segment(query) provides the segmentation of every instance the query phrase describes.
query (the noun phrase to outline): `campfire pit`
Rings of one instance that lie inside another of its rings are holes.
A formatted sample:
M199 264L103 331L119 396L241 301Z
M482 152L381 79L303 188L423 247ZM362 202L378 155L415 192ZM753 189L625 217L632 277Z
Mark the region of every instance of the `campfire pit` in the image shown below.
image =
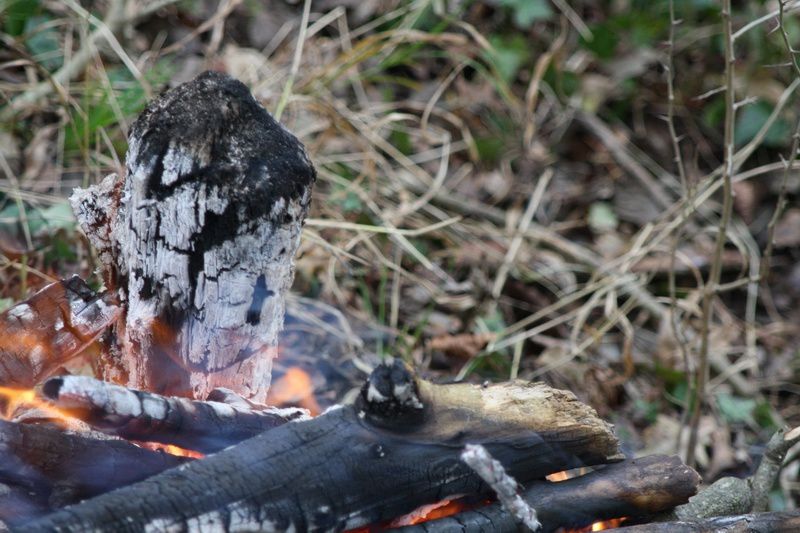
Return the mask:
M625 517L629 524L674 509L696 493L700 477L677 458L660 455L625 461L611 427L572 394L540 383L513 382L489 385L435 384L420 378L400 360L378 366L363 385L355 402L332 408L312 419L305 409L267 407L266 399L300 232L316 174L300 142L273 120L241 83L218 73L206 73L152 101L132 128L125 176L110 175L100 185L77 193L72 200L78 219L102 261L107 291L97 295L77 278L53 284L0 316L3 338L0 383L7 396L7 421L0 422L1 469L0 517L13 531L304 531L381 530L419 507L457 499L463 511L456 516L404 527L408 531L516 531L518 516L493 500L493 490L460 457L466 444L481 444L524 489L519 494L547 531L590 526L594 521ZM98 379L58 371L96 340L101 352L91 362ZM45 403L27 412L11 399L15 389L29 401L36 384ZM589 474L555 483L544 478L550 474L585 466L599 467ZM773 515L772 523L787 524L796 516Z

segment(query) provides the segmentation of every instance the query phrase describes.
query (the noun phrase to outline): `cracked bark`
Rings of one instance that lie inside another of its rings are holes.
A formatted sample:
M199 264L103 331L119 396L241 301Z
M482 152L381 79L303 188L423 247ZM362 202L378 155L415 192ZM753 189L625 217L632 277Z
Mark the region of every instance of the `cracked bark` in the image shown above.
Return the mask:
M216 387L228 387L249 398L263 403L270 382L271 366L284 313L284 297L293 280L293 261L316 173L301 143L277 122L255 100L243 84L223 74L208 72L165 93L149 104L131 128L124 178L112 174L99 185L76 192L71 201L80 224L99 253L107 286L117 291L126 313L115 323L115 335L100 366L101 375L107 380L158 393L203 398Z
M31 388L91 344L117 317L120 311L108 294L98 295L79 278L75 276L69 279L52 283L29 298L0 314L0 386L19 388Z

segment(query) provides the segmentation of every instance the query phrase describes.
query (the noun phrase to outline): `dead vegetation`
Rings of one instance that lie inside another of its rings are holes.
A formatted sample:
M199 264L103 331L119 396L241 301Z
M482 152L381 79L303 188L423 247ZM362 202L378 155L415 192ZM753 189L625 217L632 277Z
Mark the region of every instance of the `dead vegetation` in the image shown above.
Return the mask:
M262 103L305 143L320 175L301 243L294 292L326 301L373 334L352 340L354 365L365 370L386 354L401 357L437 379L541 379L576 392L617 425L621 440L638 453L680 453L698 465L708 482L724 474L749 474L776 426L800 424L797 396L800 367L800 234L797 90L800 80L794 47L800 40L796 1L725 7L698 1L686 3L604 2L429 1L287 2L109 0L104 2L17 0L4 3L0 55L0 290L7 306L55 278L93 273L98 260L78 232L65 199L73 187L97 183L110 172L121 172L129 124L149 97L206 69L221 69L245 82ZM794 507L798 492L798 449L790 451L775 506Z

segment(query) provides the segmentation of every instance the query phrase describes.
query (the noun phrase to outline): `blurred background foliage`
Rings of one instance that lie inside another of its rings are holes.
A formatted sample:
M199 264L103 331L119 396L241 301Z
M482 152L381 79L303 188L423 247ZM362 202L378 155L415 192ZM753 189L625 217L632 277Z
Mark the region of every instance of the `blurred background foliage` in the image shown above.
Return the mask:
M110 172L123 172L127 128L151 96L209 69L225 71L247 83L257 98L306 144L321 174L297 265L295 293L325 301L362 326L351 357L364 369L386 354L408 359L436 379L542 379L571 390L616 423L629 448L641 453L684 451L687 415L692 406L701 316L699 302L719 222L719 173L724 151L724 61L720 3L710 0L674 0L675 24L670 23L670 2L635 0L360 0L297 2L278 0L106 0L0 0L0 307L22 299L51 280L77 272L92 281L96 260L76 227L66 200L73 188L93 184ZM700 422L696 458L706 479L749 472L769 434L781 423L800 423L800 207L800 174L785 169L798 119L797 77L786 41L800 47L799 2L787 1L781 25L776 0L734 2L737 173L733 222L722 260L725 289L715 297L709 357L712 370ZM775 493L773 508L793 506L798 488L796 453ZM769 272L758 279L771 225L776 239ZM686 176L682 181L674 153L677 142ZM673 106L669 99L670 63L674 89ZM773 220L782 193L788 202Z

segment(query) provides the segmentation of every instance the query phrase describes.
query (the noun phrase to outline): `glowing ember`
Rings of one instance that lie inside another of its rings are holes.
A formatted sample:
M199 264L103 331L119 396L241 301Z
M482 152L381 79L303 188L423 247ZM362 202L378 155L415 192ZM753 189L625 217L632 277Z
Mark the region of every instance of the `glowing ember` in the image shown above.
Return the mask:
M569 475L568 475L567 471L560 471L546 476L546 480L553 482L560 482L569 479Z
M4 398L6 403L2 411L2 418L7 420L11 418L18 409L23 406L27 406L32 409L36 409L45 413L56 421L61 423L65 423L72 419L69 415L54 407L45 401L38 398L34 389L16 389L5 387L0 387L0 397Z
M456 499L445 499L436 503L422 506L408 514L394 520L389 527L393 528L416 524L450 516L458 513L467 510L467 506Z
M308 409L312 416L316 416L322 411L314 396L314 387L310 375L299 367L289 367L283 376L274 382L271 386L267 400L267 404L278 407L289 405L293 405Z

